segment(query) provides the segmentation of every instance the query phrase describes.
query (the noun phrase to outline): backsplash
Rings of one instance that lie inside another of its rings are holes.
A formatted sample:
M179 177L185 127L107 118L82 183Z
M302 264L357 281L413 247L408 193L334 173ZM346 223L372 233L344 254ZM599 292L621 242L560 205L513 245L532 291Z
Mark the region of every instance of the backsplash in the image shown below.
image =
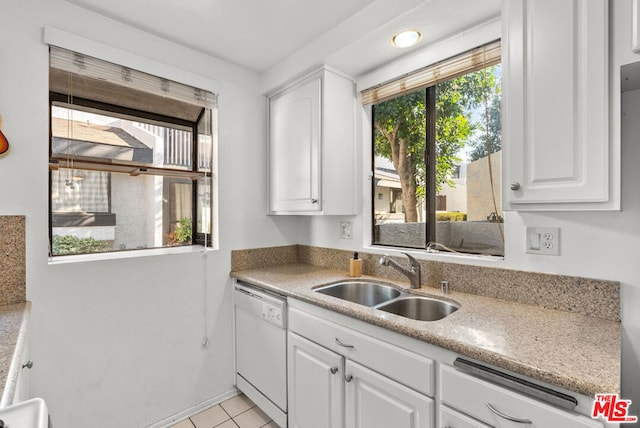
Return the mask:
M4 305L25 302L26 300L26 262L25 255L26 251L25 238L25 216L0 216L0 305Z
M440 280L447 280L451 290L553 309L570 312L616 321L620 321L620 286L619 282L562 275L469 265L447 262L419 260L422 267L422 286L437 287ZM298 245L232 251L232 271L246 270L291 263L302 263L347 272L352 252L344 250ZM360 252L359 256L363 261L363 274L407 283L407 278L395 270L378 265L380 255ZM405 257L393 257L401 264L407 264Z

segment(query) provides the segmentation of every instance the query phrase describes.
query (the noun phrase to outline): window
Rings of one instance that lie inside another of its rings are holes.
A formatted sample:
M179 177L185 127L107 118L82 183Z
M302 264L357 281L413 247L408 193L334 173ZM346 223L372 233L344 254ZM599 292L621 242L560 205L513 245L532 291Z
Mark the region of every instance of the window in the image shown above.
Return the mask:
M216 96L211 93L66 50L50 47L50 140L49 159L50 181L50 252L52 256L190 245L212 246L212 174L214 169Z
M499 41L427 68L363 93L363 100L372 104L372 167L373 171L372 190L372 244L378 245L503 256L504 252L501 203L500 68Z

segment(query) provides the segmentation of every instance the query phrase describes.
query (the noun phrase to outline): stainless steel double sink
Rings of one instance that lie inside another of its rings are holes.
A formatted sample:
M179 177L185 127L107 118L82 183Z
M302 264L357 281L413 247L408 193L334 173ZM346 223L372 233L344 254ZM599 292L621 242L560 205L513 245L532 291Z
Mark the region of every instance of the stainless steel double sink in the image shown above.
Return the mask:
M389 285L365 281L344 281L314 289L315 292L345 300L397 315L421 321L437 321L449 315L459 309L459 306L453 303L438 299L405 293Z

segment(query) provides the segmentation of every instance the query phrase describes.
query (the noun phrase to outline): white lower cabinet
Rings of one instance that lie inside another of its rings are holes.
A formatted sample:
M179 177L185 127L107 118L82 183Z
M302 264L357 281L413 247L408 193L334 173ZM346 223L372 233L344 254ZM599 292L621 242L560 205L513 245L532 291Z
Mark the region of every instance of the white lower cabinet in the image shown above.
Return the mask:
M300 336L294 333L288 332L289 344L289 428L337 428L341 427L358 428L433 428L434 408L433 400L399 383Z
M288 337L288 419L288 427L293 428L338 428L343 426L344 388L343 384L344 370L343 357L296 334L289 332Z
M433 360L379 339L290 306L288 316L289 322L288 345L288 394L289 428L433 428L435 420L435 403L429 396L434 394L434 365Z
M576 414L551 406L509 390L458 371L452 367L442 365L441 368L439 396L442 403L496 428L508 428L525 426L529 428L603 428L602 424L585 416ZM469 427L485 427L485 424L471 425L466 422L458 425L439 424L450 428Z
M440 428L491 428L490 426L485 424L447 407L441 404L439 407L439 424Z
M471 375L453 366L458 354L328 310L289 298L288 313L288 394L289 428L449 428L618 428L617 424L607 424L589 417L590 408L593 398L563 390L556 391L574 397L578 404L574 409L568 410L514 391ZM520 376L505 372L515 378Z
M346 365L345 415L346 427L353 428L428 428L433 426L434 415L433 406L433 400L382 375L357 363L347 360Z

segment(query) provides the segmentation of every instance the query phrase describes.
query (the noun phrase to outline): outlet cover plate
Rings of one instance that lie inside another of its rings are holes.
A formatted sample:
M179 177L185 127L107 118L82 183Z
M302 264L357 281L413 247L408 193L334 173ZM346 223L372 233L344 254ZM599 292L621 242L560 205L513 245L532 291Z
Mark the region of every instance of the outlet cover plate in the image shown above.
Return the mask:
M341 221L340 224L340 231L341 239L352 239L352 222L350 221Z
M560 228L556 227L526 227L526 253L532 254L553 255L557 256L560 255Z

